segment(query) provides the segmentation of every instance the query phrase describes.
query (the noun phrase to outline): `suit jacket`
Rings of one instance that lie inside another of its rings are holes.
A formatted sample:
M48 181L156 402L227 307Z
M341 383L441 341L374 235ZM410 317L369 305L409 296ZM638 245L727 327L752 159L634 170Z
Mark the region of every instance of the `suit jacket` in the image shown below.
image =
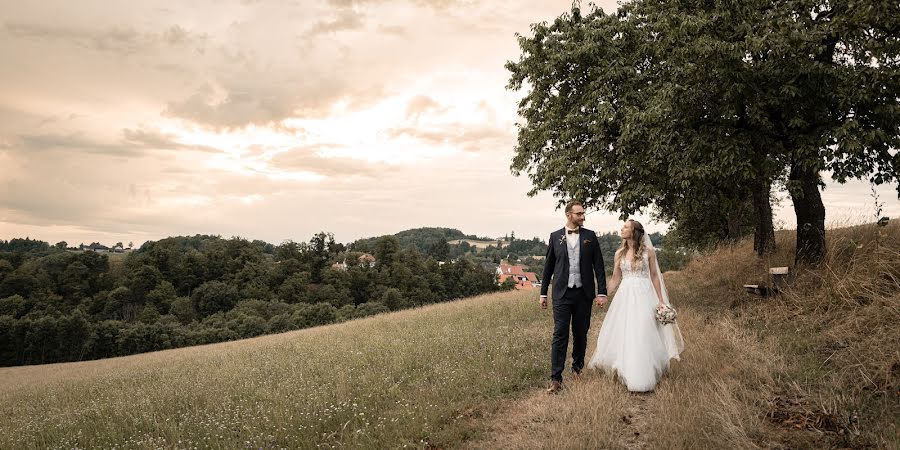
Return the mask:
M588 299L592 299L597 295L607 295L605 268L603 258L595 232L582 227L579 234L580 256L580 271L582 288ZM553 288L553 301L560 301L568 288L569 270L569 261L565 228L553 232L550 236L545 262L541 287L541 295L546 295L552 278ZM595 287L595 276L597 283Z

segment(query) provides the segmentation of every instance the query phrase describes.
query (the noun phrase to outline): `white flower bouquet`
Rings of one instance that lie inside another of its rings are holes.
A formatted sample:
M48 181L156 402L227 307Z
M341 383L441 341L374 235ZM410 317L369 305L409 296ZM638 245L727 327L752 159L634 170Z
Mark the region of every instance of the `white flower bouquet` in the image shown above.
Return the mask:
M675 309L670 305L663 304L656 307L656 321L664 325L670 324L675 322L677 317L677 313Z

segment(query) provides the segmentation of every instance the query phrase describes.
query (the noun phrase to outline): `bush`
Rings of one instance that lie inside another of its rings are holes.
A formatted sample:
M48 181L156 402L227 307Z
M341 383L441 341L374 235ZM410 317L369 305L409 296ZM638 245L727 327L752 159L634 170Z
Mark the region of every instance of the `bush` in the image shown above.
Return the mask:
M295 328L295 322L292 318L291 314L287 313L283 313L274 316L269 319L268 324L270 331L274 333L278 333L287 331L291 330Z
M390 312L390 309L380 302L375 301L363 303L357 306L355 313L356 317L364 317Z
M191 297L195 309L204 317L218 312L231 310L239 299L239 294L237 288L229 284L218 281L210 281L203 284L194 291Z
M337 309L328 303L317 303L312 305L304 305L292 314L292 318L297 328L305 328L328 324L335 322L337 318Z
M264 334L269 330L267 322L262 318L258 316L253 316L241 313L239 313L228 321L228 328L236 333L241 337L245 338L258 336Z

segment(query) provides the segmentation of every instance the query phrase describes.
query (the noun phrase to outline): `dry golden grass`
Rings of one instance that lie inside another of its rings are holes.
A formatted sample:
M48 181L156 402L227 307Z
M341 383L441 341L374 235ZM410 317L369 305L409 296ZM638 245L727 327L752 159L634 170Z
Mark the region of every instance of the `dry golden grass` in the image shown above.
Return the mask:
M751 241L727 246L696 260L676 276L677 296L712 311L726 307L726 311L743 325L775 344L787 363L785 369L778 373L777 390L767 399L769 420L781 429L779 441L786 448L850 447L855 448L900 448L900 371L900 277L900 224L895 222L880 228L872 224L835 227L827 231L827 253L825 261L817 268L793 267L794 231L777 233L778 250L763 262L753 256ZM784 295L767 300L734 291L733 286L765 282L766 268L775 266L791 266L792 276ZM702 284L703 295L692 297L682 279Z
M760 394L771 392L774 385L773 375L783 366L778 353L771 345L761 342L756 335L741 328L730 318L707 315L689 306L679 308L680 326L688 344L681 362L675 362L654 393L631 394L611 376L590 369L583 381L569 382L561 394L551 397L537 390L527 399L511 403L492 421L488 434L466 445L470 448L497 448L516 449L537 448L560 449L603 448L618 449L655 448L757 448L772 428L763 418ZM602 316L594 318L588 355L593 351Z
M743 293L742 284L767 283L767 268L777 266L793 266L793 231L778 233L778 250L763 261L755 257L750 241L727 245L696 258L683 271L666 274L668 285L688 347L653 394L631 394L609 377L596 372L557 396L549 397L536 390L525 399L509 403L502 414L489 419L489 432L466 445L470 448L538 448L561 449L592 448L630 449L767 448L900 448L897 419L900 415L900 266L900 224L883 228L867 225L828 230L827 261L818 269L792 268L794 274L786 294L768 300ZM590 342L594 342L603 316L594 317Z

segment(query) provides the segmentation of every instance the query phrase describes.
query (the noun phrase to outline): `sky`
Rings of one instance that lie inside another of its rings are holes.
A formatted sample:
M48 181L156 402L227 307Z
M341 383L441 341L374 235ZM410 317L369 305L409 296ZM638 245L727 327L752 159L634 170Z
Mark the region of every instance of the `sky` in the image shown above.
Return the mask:
M546 192L529 198L530 182L509 172L516 138L516 103L523 94L507 90L506 61L520 57L515 33L527 34L531 23L551 20L569 9L572 0L202 0L187 2L132 0L127 2L50 0L37 2L0 1L0 223L0 240L26 236L54 243L139 243L177 235L210 234L258 239L277 244L286 240L305 241L319 231L332 232L339 243L426 226L450 227L481 236L545 237L565 221L555 199ZM857 222L875 214L875 200L867 183L855 182L844 185L829 184L823 194L830 223ZM619 230L618 213L591 211L584 226L602 232ZM877 190L885 215L900 215L895 186L882 186ZM776 224L789 228L795 222L789 199L776 206ZM638 215L649 231L665 231L668 226ZM611 12L617 4L609 0L595 3Z

